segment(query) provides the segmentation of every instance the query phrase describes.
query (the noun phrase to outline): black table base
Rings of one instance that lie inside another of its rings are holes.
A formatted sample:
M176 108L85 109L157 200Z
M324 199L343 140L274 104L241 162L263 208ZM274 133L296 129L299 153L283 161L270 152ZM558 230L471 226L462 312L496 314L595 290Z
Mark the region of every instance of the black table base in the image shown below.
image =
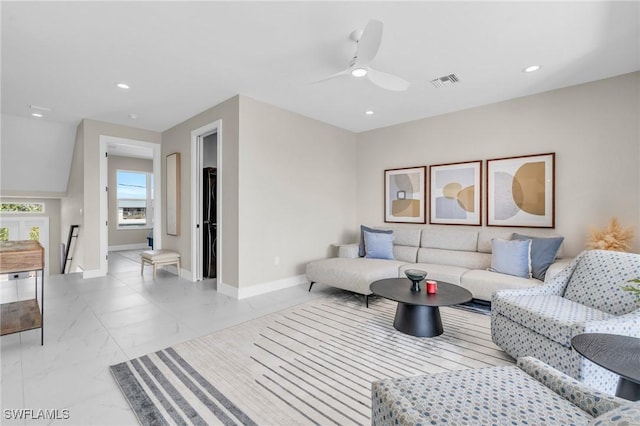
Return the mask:
M443 334L443 328L440 313L438 307L408 304L399 302L397 306L394 322L394 328L401 332L418 337L433 337Z
M622 377L620 377L618 383L615 396L626 399L630 401L640 401L640 384L633 382Z

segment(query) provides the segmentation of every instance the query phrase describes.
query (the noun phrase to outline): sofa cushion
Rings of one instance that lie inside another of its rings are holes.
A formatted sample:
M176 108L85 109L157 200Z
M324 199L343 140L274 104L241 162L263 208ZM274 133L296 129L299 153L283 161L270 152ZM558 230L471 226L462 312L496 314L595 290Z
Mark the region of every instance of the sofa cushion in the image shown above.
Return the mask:
M461 277L469 269L460 267L438 264L416 263L418 264L407 265L400 267L398 277L405 277L404 271L408 269L416 269L426 271L427 275L426 279L430 280L441 281L457 285L460 285Z
M511 240L513 232L509 231L508 232L492 231L494 230L488 231L480 231L478 237L478 252L485 253L492 253L492 240L495 238L506 240Z
M439 264L452 266L456 266L468 269L485 269L489 267L491 262L491 254L474 252L427 248L420 248L418 251L417 261L420 263Z
M365 232L373 232L378 233L393 234L393 230L389 230L372 228L362 225L361 226L360 240L359 247L359 256L363 258L366 254L364 235Z
M478 233L476 231L441 229L423 229L419 247L427 248L442 249L462 251L468 251L475 252L477 248Z
M576 267L565 289L564 298L616 315L622 315L637 310L637 303L634 295L620 288L630 279L640 277L640 255L632 253L615 253L599 250L589 250L584 253L581 260Z
M580 324L586 321L603 320L613 317L612 315L594 308L572 301L557 295L517 296L503 296L498 293L492 302L492 314L500 314L566 347L571 347L570 339L581 331Z
M365 249L365 257L372 259L385 259L392 260L394 259L393 248L393 241L394 237L393 234L364 231Z
M327 284L332 286L367 295L372 293L369 287L373 281L388 278L398 278L398 271L400 267L407 264L407 262L392 260L357 258L331 258L311 262L307 264L306 271L307 277L310 282L315 282Z
M494 291L506 289L517 289L541 286L542 282L536 279L529 279L478 269L466 271L461 278L460 285L472 293L474 298L486 301L490 301Z
M544 281L546 272L549 267L555 260L560 247L565 237L552 237L544 238L514 233L511 239L518 240L531 240L531 264L532 276L540 280Z
M492 241L492 257L490 271L526 278L531 278L531 250L532 240L505 240L494 238Z
M403 261L408 262L415 263L417 259L418 248L416 247L397 245L394 244L393 249L394 258Z

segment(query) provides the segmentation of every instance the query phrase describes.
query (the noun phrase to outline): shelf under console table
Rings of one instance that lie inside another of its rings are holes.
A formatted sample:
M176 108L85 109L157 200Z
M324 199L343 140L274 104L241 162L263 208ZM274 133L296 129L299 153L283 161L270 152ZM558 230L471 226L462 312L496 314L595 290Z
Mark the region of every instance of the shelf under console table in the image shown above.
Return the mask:
M38 241L24 240L26 241L0 241L0 275L30 272L35 272L35 285L34 298L26 300L0 304L0 335L6 335L34 329L41 329L41 346L44 342L44 249ZM40 290L40 298L38 298L38 271L41 277Z

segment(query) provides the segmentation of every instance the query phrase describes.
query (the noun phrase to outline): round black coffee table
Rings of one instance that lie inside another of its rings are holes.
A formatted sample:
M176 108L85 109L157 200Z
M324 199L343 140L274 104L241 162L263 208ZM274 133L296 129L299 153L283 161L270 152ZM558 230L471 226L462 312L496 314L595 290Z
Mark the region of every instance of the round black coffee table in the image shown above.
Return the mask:
M471 293L462 287L449 283L438 281L438 289L436 294L427 294L425 290L425 282L420 283L420 291L411 291L412 282L406 278L391 278L373 282L370 287L373 294L398 302L394 323L394 327L403 333L419 337L433 337L442 334L443 330L439 307L454 305L470 301L472 297Z
M576 351L589 360L602 367L620 376L616 392L616 396L633 401L640 400L640 338L612 334L592 333L587 333L574 336L571 340L571 345Z

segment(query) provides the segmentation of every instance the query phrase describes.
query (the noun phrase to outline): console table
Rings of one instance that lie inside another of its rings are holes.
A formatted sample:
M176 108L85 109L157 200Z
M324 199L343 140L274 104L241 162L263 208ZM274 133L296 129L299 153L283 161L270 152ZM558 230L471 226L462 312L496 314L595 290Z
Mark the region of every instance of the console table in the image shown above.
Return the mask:
M586 358L598 365L620 376L616 392L616 396L633 401L640 400L640 338L612 334L592 333L587 333L574 336L571 340L571 344L576 351Z
M44 342L44 268L45 264L44 257L44 250L38 241L24 240L26 241L0 241L0 274L13 274L27 272L35 272L35 287L34 298L20 301L0 304L0 336L40 328L41 332L41 346ZM40 290L40 299L38 299L38 271L41 277Z

